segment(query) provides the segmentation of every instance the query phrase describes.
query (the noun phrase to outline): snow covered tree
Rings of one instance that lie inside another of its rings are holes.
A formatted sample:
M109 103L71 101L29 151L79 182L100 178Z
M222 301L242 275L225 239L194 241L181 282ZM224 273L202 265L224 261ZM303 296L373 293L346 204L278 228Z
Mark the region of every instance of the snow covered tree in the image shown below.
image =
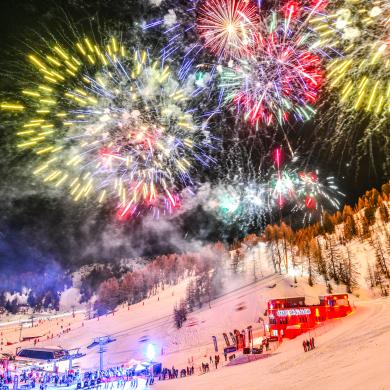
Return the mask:
M354 263L352 254L347 244L345 247L346 251L346 256L344 259L342 264L340 264L340 278L342 282L346 285L348 293L352 293L352 290L358 286L358 280L357 280L359 273L357 270L356 264Z
M372 205L369 203L368 202L364 210L364 215L367 222L370 226L374 224L375 222L375 217L376 207Z
M376 237L371 239L370 242L375 251L376 267L378 270L385 278L390 279L390 274L389 270L388 259L383 250L382 245L379 239Z
M383 223L388 223L389 221L389 212L387 207L384 202L382 202L379 207L380 216Z
M345 240L349 241L354 238L357 234L357 229L355 221L353 215L347 215L344 220L344 236Z
M390 287L389 286L389 282L384 276L381 268L377 261L375 267L374 276L375 280L375 284L380 290L382 296L388 296L389 294Z
M326 255L329 262L328 270L330 279L334 280L336 284L339 284L340 280L338 271L339 267L339 263L340 263L342 259L340 251L336 244L334 242L333 237L331 234L330 236L326 236L327 242L327 243Z
M35 294L31 289L30 291L27 298L27 303L31 308L35 309L36 307L37 302Z
M125 274L120 284L120 301L122 302L126 302L130 304L134 303L134 279L132 273L133 272L127 272L129 273Z
M120 302L120 288L117 279L113 277L102 283L99 288L98 293L98 298L96 304L96 308L99 312L99 314L103 314L108 311L113 310Z
M381 188L382 192L387 195L390 195L390 182L383 184Z
M316 269L317 273L323 277L329 293L332 291L329 281L328 272L328 268L326 260L324 256L323 255L321 246L318 237L317 238L312 240L311 243L311 251L313 259Z
M347 205L345 205L343 209L342 215L344 223L346 219L348 217L354 216L354 212L351 206Z
M281 273L281 266L282 262L281 255L278 243L279 239L279 227L276 225L267 225L266 229L265 230L265 237L267 241L267 244L271 251L272 259L275 271Z
M191 280L187 287L186 292L186 299L187 307L189 312L192 312L193 310L196 306L197 305L195 293L195 289L196 287L194 281Z
M326 212L325 212L322 217L322 233L332 234L335 230L335 226L333 221L330 215Z
M177 329L180 329L183 325L183 324L187 319L187 312L186 303L183 301L181 301L179 305L175 305L174 310L173 317L174 315L174 322Z
M376 286L375 273L375 267L369 264L367 264L367 268L368 274L367 281L369 284L371 289L372 289Z
M12 314L16 314L18 310L18 303L17 298L15 298L11 301L7 300L5 304L5 310Z

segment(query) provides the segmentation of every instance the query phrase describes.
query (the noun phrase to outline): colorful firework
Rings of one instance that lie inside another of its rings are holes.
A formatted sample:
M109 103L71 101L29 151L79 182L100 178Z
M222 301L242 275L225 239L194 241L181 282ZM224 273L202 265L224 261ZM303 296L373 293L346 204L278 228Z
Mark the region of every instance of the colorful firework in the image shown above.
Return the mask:
M338 190L334 177L327 177L321 181L318 171L301 171L284 165L282 159L283 159L282 150L278 148L274 152L274 161L275 171L270 178L268 190L271 205L280 209L287 207L293 212L303 212L303 223L309 223L316 219L321 217L325 210L334 210L339 208L340 204L339 198L345 195Z
M280 20L276 12L272 12L270 18L262 18L256 44L246 58L238 59L236 64L221 69L220 87L224 94L224 104L234 103L238 111L243 113L245 119L258 127L262 124L269 126L277 123L282 124L289 120L289 115L293 115L295 120L308 120L314 112L312 105L317 101L322 83L322 60L313 48L315 36L308 30L303 27L301 19L293 19L294 7L290 7L287 17Z
M269 212L268 195L265 184L261 182L253 181L246 182L240 181L241 182L223 184L213 190L212 197L216 198L212 203L219 219L228 225L238 224L241 230L245 232L254 227L258 227L265 223L265 214Z
M356 110L364 110L376 115L388 115L390 107L390 3L385 0L365 0L353 1L344 0L332 2L328 14L319 13L311 21L313 28L322 36L318 45L327 45L331 43L344 53L343 57L330 62L327 71L330 88L337 90L340 94L340 102Z
M55 44L48 53L30 54L29 58L36 71L35 78L22 93L25 104L3 104L2 109L17 110L26 108L28 118L17 133L21 140L18 145L18 149L31 149L42 160L33 172L47 182L53 183L55 187L68 187L73 198L78 200L93 196L101 203L108 199L117 199L118 215L121 219L139 212L143 209L152 209L156 216L162 211L169 212L178 205L180 190L193 183L190 174L194 162L206 165L211 161L200 146L209 146L195 118L195 112L188 107L187 101L192 90L189 85L181 85L172 75L169 68L151 60L147 52L135 50L131 53L113 37L104 48L86 37L72 47L66 47Z
M203 0L198 3L197 14L197 29L201 39L205 47L218 57L228 58L239 58L246 55L246 53L252 46L256 36L258 29L259 18L257 6L250 0Z
M330 209L337 210L340 206L339 198L345 196L344 194L340 192L335 182L334 177L330 176L321 181L319 176L319 172L310 172L300 171L297 176L297 182L296 193L298 201L295 207L299 210L304 211L303 223L311 223L313 220L315 215L322 216L325 211Z

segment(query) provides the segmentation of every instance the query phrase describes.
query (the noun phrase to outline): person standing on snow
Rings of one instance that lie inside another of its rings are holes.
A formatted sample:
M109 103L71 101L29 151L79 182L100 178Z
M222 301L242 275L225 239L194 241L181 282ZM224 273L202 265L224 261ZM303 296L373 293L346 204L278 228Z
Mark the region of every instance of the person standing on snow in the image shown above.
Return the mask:
M302 345L303 343L304 352L307 352L306 340L303 340L303 342Z

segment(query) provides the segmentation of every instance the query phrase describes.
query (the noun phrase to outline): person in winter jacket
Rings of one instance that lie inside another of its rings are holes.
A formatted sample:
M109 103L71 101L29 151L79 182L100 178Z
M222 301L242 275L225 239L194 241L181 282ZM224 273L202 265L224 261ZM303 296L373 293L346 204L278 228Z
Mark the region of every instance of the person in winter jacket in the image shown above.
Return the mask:
M307 352L307 348L306 341L305 339L302 344L303 344L304 352Z

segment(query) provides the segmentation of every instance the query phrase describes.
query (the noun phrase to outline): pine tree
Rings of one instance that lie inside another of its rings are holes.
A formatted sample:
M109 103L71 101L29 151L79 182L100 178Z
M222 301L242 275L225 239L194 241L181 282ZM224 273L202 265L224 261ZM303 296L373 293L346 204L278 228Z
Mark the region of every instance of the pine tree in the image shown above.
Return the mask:
M191 280L187 287L186 295L186 299L187 307L189 312L192 312L196 305L195 294L195 283L192 281Z
M36 297L33 291L31 290L28 295L27 302L27 303L31 308L35 309L37 301L36 303Z
M376 207L371 204L372 203L367 203L365 208L364 211L364 215L367 222L369 226L373 225L375 222L375 217Z
M353 210L350 205L345 205L343 209L342 218L343 216L343 221L345 221L347 217L355 215L354 214Z
M380 265L376 262L374 274L375 280L375 285L379 287L382 296L388 296L389 294L389 282L384 277Z
M389 213L388 209L385 204L385 203L382 202L379 207L380 216L383 223L385 223L389 222Z
M339 267L339 263L341 262L341 255L336 245L334 244L332 236L327 237L328 247L327 256L329 259L330 264L329 267L329 274L330 278L334 280L336 284L339 284L340 280L338 271Z
M174 307L174 322L177 329L180 329L183 325L183 324L187 319L187 312L186 303L183 301L181 301L178 307L176 304Z
M381 189L384 194L389 195L390 195L390 182L387 183L382 185Z
M373 289L376 285L375 275L375 271L374 267L373 267L369 264L367 265L368 269L368 281L370 285L370 288Z
M323 276L325 283L327 287L328 291L331 290L328 274L328 268L326 260L323 255L321 246L318 237L316 238L318 239L313 239L312 242L312 254L314 262L315 262L317 271L319 275Z
M15 298L11 301L7 300L5 304L5 310L12 314L16 314L18 310L18 303L16 298Z
M364 216L360 218L361 232L360 237L361 241L362 241L369 236L369 228L370 226L368 222L366 217Z
M314 284L313 280L312 263L310 246L308 241L307 240L305 248L306 254L308 261L308 282L309 286L313 286Z
M354 216L347 215L344 221L344 236L347 241L349 241L354 238L357 234L357 229L356 224L354 218Z
M359 273L356 266L353 261L352 256L352 254L349 249L347 245L346 246L347 258L344 266L345 270L344 272L345 278L345 282L347 289L347 293L351 293L354 288L358 287L358 283L357 278L359 274Z
M335 229L335 226L331 217L327 212L325 212L322 217L322 232L326 234L330 234L334 233Z
M120 291L119 284L116 278L111 278L101 284L99 288L98 293L97 307L100 311L100 313L104 313L105 310L113 310L120 302Z
M374 239L372 238L371 237L370 242L375 251L375 255L377 267L385 278L390 279L390 275L389 270L388 261L385 255L381 244L378 238Z
M6 300L4 292L0 292L0 308L5 308Z

